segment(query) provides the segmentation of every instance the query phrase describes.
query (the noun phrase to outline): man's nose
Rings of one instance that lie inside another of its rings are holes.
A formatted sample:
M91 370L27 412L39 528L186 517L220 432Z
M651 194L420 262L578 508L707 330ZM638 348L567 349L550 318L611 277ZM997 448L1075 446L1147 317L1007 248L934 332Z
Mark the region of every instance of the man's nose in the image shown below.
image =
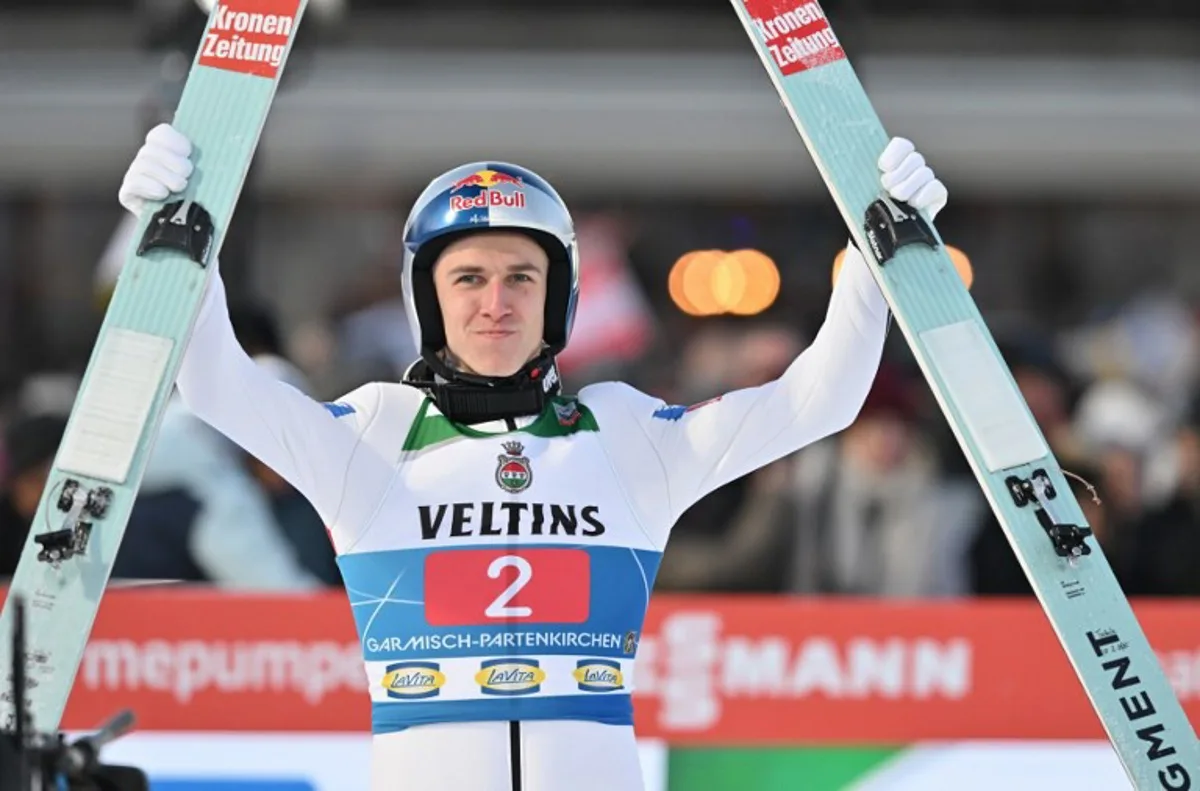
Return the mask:
M497 279L488 283L483 294L482 311L487 317L495 319L505 316L511 311L508 292L502 279Z

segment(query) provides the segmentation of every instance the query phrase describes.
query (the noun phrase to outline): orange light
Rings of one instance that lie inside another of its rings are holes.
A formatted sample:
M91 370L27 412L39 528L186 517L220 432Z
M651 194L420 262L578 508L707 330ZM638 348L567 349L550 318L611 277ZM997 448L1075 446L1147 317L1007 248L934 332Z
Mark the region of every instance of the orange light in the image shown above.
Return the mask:
M704 316L718 315L723 309L720 301L714 290L714 281L717 269L725 254L718 250L706 250L698 253L689 259L682 277L682 287L685 298Z
M841 248L836 255L833 262L831 277L831 281L832 285L836 285L837 280L840 274L840 271L843 265L846 252L846 248Z
M972 287L974 278L973 269L969 257L963 252L957 248L947 245L946 250L953 262L955 267L963 281L965 286L968 290Z
M717 263L712 273L711 281L711 290L720 308L720 312L725 313L731 312L744 298L747 285L747 275L741 263L734 253L724 253Z
M730 254L730 259L736 261L739 268L744 274L745 287L740 300L730 307L730 312L739 315L754 315L762 312L773 304L778 295L781 283L780 275L776 266L772 259L759 251L746 249L736 251Z
M684 312L694 316L707 316L729 314L749 316L762 312L773 304L780 290L780 276L774 262L763 253L753 250L741 250L730 252L715 250L692 251L680 257L673 266L668 278L668 292L673 302Z
M680 257L673 266L669 274L668 283L668 294L678 308L689 315L696 316L705 315L687 299L683 285L685 273L698 252L690 252Z

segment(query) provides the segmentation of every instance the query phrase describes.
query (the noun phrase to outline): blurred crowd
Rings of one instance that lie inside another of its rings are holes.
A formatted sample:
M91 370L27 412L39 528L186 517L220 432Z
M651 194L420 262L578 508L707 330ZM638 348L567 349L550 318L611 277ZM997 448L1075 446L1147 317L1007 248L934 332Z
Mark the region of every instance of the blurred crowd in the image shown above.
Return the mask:
M898 329L893 328L882 369L857 421L846 430L715 491L682 515L656 580L658 590L923 597L1030 594L1029 584ZM1200 320L1184 298L1150 292L1051 332L994 327L997 341L1033 414L1075 487L1076 498L1128 595L1200 596ZM310 590L342 584L323 524L305 500L281 478L172 401L166 413L114 571L118 580L182 580L244 590ZM661 264L652 274L622 237L619 225L597 216L579 224L584 257L583 296L572 345L561 361L569 391L602 379L621 378L674 404L689 404L776 378L802 352L821 323L828 292L801 284L807 300L788 299L763 316L694 319L666 303ZM332 400L367 380L397 380L414 357L394 266L385 254L379 266L363 266L317 320L284 327L274 304L242 290L230 306L236 333L246 351L275 376L321 400ZM0 459L0 577L13 573L79 385L82 366L30 373L0 406L3 436ZM116 275L106 260L97 286L101 309ZM119 230L110 249L121 249Z
M719 590L908 597L1033 594L1025 575L916 364L896 331L886 360L858 419L846 430L716 491L684 513L658 575L659 590ZM998 337L998 343L1031 410L1072 484L1077 501L1128 596L1200 596L1200 406L1191 371L1165 370L1146 360L1167 348L1180 356L1162 358L1172 370L1195 358L1196 321L1177 304L1155 301L1131 304L1116 317L1053 340L1043 337ZM680 387L696 395L774 378L805 343L794 331L778 326L734 330L714 328L693 340L683 358ZM1063 363L1065 354L1074 355L1077 365Z
M172 395L164 415L113 571L113 579L198 582L245 590L311 590L340 584L340 578L323 524L306 500L276 473L195 417ZM0 497L0 577L11 575L24 545L80 383L80 371L33 375L26 380L9 408L3 436L3 488ZM229 311L241 345L260 364L279 379L301 389L309 389L303 373L285 357L277 324L270 312L259 304L238 302ZM52 522L37 528L38 534L58 527Z

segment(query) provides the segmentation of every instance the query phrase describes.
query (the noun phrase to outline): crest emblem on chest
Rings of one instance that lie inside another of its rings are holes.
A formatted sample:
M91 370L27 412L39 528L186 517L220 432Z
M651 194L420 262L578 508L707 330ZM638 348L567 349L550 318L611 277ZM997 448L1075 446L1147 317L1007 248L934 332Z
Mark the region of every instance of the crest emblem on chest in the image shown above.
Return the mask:
M532 471L529 459L523 455L524 448L521 442L515 441L509 441L502 443L506 453L498 457L498 464L495 475L496 482L500 488L509 493L518 493L528 489L532 482Z

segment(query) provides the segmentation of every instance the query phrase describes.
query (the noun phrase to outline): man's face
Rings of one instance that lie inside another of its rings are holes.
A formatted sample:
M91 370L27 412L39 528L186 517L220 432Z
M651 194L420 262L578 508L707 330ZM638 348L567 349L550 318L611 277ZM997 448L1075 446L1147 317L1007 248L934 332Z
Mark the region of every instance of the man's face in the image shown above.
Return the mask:
M443 251L434 265L433 274L435 289L442 315L448 350L465 372L488 376L508 376L515 373L539 352L544 334L544 315L549 261L546 253L535 241L520 233L492 232L470 235L451 244Z

